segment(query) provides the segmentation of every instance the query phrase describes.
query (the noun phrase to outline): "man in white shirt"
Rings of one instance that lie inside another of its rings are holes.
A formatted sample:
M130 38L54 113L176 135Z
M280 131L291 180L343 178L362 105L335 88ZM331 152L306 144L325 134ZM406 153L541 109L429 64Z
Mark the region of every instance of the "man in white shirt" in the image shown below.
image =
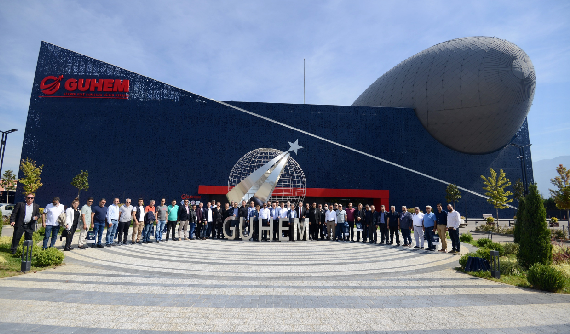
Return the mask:
M46 249L48 241L51 234L51 242L49 248L54 247L55 243L57 239L57 235L59 231L59 227L58 218L60 214L64 212L64 206L59 203L59 197L55 197L52 202L52 203L47 205L42 214L43 220L42 224L45 229L45 235L43 241L43 249Z
M287 218L289 219L288 223L289 231L289 241L295 241L294 224L294 219L299 217L295 209L295 205L290 203L289 210L287 213Z
M285 203L281 201L281 205L279 209L278 207L278 212L279 218L288 218L288 208L285 207ZM284 237L288 236L288 232L286 230L283 234ZM284 225L282 226L286 227L288 226L286 222L283 222Z
M337 242L344 241L348 241L348 238L345 237L346 230L345 229L345 224L347 217L346 212L347 211L343 210L342 204L338 204L338 209L336 212L336 222L337 228L338 226L337 231L339 231L339 235L335 238Z
M325 215L325 219L327 227L327 240L335 241L334 240L335 236L334 235L337 219L336 215L336 211L334 209L332 204L331 204L328 211L326 211Z
M448 215L447 226L452 243L452 249L449 253L455 254L456 253L460 253L459 227L461 222L461 218L459 212L455 211L452 205L448 203L447 207L448 211Z
M421 213L419 207L415 207L414 210L415 211L413 215L412 216L413 225L412 227L412 231L414 231L415 245L414 249L415 248L424 248L424 234L422 226L422 223L424 215L425 214ZM421 240L421 247L419 246L420 244L420 238Z
M131 199L127 197L125 205L120 207L119 212L118 236L118 245L127 245L127 238L128 232L133 216L133 207L131 204Z
M260 221L261 219L262 225L263 227L267 227L270 226L269 220L271 219L271 212L269 208L267 207L267 203L264 203L263 206L260 211L259 216ZM269 231L264 230L262 234L262 241L269 241Z
M108 207L107 216L107 222L106 245L107 247L111 246L115 246L117 245L113 242L117 231L119 215L120 214L119 209L119 198L114 198L113 204Z

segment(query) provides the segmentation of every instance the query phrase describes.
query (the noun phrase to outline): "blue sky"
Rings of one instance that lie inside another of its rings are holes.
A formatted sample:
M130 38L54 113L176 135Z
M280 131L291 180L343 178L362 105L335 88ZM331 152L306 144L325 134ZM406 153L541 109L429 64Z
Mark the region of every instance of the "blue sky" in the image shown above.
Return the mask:
M435 44L455 38L471 36L496 36L517 44L530 56L537 74L537 87L529 119L533 161L570 155L570 120L567 101L570 90L570 1L259 1L3 1L0 5L0 102L1 131L17 127L18 132L9 135L3 170L18 168L36 62L41 40L46 41L213 99L222 100L303 103L303 57L307 65L307 104L349 105L376 79L401 61Z

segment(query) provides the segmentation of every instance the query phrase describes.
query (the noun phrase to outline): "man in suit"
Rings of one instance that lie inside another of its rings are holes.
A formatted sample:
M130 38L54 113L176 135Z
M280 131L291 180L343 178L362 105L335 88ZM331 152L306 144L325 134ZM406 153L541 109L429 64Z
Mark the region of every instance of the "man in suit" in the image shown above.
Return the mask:
M310 236L310 240L314 240L314 241L318 240L318 227L320 223L321 213L321 211L317 208L317 204L313 202L312 207L308 212L309 224L310 224L309 229Z
M248 213L249 211L245 200L242 200L241 205L241 206L238 211L238 222L241 217L245 218L244 219L242 229L243 230L247 226L248 222ZM241 240L242 235L241 234L242 231L237 231L236 239L234 240Z
M13 210L10 219L11 225L14 229L11 250L12 254L15 254L17 248L23 234L25 234L25 240L32 240L32 236L35 229L36 223L40 213L39 210L39 205L34 203L35 194L31 193L26 196L26 201L17 203L17 204Z
M361 203L358 204L358 209L354 212L355 223L360 225L363 231L364 231L364 227L365 223L366 213ZM360 236L362 235L363 238L363 242L366 242L366 237L363 233L363 232L358 231L357 233L356 231L357 238L356 242L360 242Z

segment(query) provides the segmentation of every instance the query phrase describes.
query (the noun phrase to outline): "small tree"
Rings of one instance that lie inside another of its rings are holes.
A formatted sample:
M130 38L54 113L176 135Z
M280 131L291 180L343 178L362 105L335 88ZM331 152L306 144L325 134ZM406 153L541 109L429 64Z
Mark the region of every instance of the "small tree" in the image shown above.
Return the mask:
M8 195L9 191L15 191L16 189L16 176L13 172L12 170L6 170L0 181L0 185L5 189L6 193L6 203L8 203Z
M539 193L536 185L529 186L529 193L524 200L524 210L522 224L520 232L520 245L517 257L519 264L526 268L530 268L533 264L538 263L548 265L552 263L552 246L546 220L546 211L543 204L542 198Z
M513 186L513 198L519 202L519 204L521 200L524 196L524 185L521 180L522 179L517 179L514 185Z
M556 170L559 175L549 181L559 189L555 190L549 189L551 196L556 204L557 209L566 210L566 217L570 223L569 210L570 212L570 169L566 169L561 163L556 169Z
M487 191L485 194L488 198L487 201L493 205L496 209L497 217L497 222L499 218L498 213L498 209L503 209L509 207L506 205L514 200L508 197L514 194L509 191L505 191L505 188L510 186L511 182L505 177L505 174L501 168L498 178L497 179L497 174L491 167L490 169L491 176L486 178L483 174L481 177L484 181L485 187L482 188Z
M88 178L88 172L86 171L81 170L81 172L74 177L71 183L71 185L72 185L78 189L78 193L77 197L78 199L80 195L80 191L89 189Z
M36 162L26 157L26 160L22 160L20 165L20 169L24 174L25 177L18 181L23 184L24 192L25 195L36 192L43 184L41 182L41 176L43 165L39 166L40 167L36 166Z
M447 203L453 203L454 208L456 207L456 203L461 197L461 193L457 186L454 184L449 184L446 189L446 196L445 196Z

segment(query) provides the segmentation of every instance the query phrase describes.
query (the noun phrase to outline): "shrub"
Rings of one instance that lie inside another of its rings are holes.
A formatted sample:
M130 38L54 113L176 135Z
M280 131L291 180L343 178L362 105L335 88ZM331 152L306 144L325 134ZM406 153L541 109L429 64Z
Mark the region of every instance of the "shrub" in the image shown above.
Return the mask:
M488 245L486 244L492 243L492 240L484 238L482 239L477 240L476 245L477 243L477 247L485 247Z
M488 261L492 260L491 259L490 252L491 250L487 248L481 248L477 250L476 255L476 256L487 260Z
M33 255L32 264L37 267L43 267L55 265L59 265L63 262L64 258L64 253L56 248L49 248Z
M552 237L556 239L562 240L566 239L566 231L560 230L552 230L551 233Z
M520 235L519 251L517 257L519 264L525 268L529 268L536 263L548 265L552 263L552 247L550 236L546 221L546 212L542 198L538 191L537 186L534 184L529 187L529 194L525 197L523 219Z
M504 256L505 254L505 250L502 244L491 242L486 245L485 248L489 248L487 249L492 250L499 251L499 256Z
M520 274L524 272L524 268L523 268L519 265L517 261L501 261L500 264L500 273L503 275L515 275Z
M460 236L460 240L461 242L470 243L473 241L473 237L470 232L466 232L468 233L462 233Z
M494 218L492 217L487 217L486 220L487 223L490 224L494 222Z
M22 238L18 247L16 250L16 253L12 256L16 257L21 258L23 250L23 243L24 239ZM39 246L34 244L32 247L32 258L33 258L42 251L42 248Z
M517 254L519 249L519 245L516 243L505 243L507 244L503 244L504 252L505 255Z
M563 272L549 265L545 265L537 263L530 267L527 273L527 279L530 284L535 288L546 291L555 292L563 288L566 277Z
M570 247L564 246L561 244L559 244L554 247L553 252L553 262L556 264L563 264L570 263Z
M460 267L461 267L463 271L465 268L469 257L475 257L477 256L476 253L469 253L462 255L459 260Z

